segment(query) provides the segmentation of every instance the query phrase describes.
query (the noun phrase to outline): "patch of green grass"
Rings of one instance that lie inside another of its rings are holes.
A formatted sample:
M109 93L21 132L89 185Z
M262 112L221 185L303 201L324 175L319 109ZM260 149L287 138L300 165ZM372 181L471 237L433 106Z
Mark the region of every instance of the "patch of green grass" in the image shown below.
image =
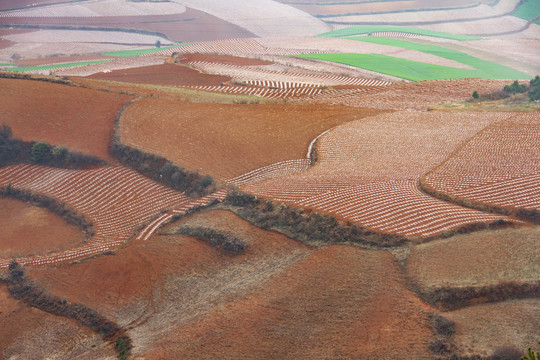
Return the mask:
M349 53L347 54L314 54L298 55L301 57L335 62L357 67L413 81L432 80L466 78L477 78L477 70L469 70L449 67L413 61L384 55L378 54L363 54Z
M177 45L173 46L157 48L156 47L152 48L135 50L111 51L109 52L105 52L102 54L108 56L121 57L133 57L152 53L177 47L182 46L191 45L189 44L180 44L182 45Z
M14 63L0 63L0 66L16 66L16 64Z
M102 63L112 61L110 60L101 60L97 61L75 62L70 63L58 64L46 65L38 66L18 67L7 69L7 71L12 72L24 72L42 70L48 70L62 68L66 68L80 66L90 65Z
M518 79L525 80L531 78L526 74L506 66L480 59L462 52L439 46L421 44L403 40L386 38L372 37L353 37L354 40L367 42L391 46L418 51L441 57L446 59L455 61L475 68L475 73L468 77L491 79Z
M519 6L515 12L511 15L527 20L530 20L540 15L540 0L530 0L525 3ZM540 20L536 20L535 23L540 25Z
M428 30L408 27L384 26L360 26L356 27L346 28L318 35L322 37L339 37L373 33L380 32L399 32L422 35L443 38L452 39L461 41L470 40L478 40L480 37L469 36L465 35L459 35Z

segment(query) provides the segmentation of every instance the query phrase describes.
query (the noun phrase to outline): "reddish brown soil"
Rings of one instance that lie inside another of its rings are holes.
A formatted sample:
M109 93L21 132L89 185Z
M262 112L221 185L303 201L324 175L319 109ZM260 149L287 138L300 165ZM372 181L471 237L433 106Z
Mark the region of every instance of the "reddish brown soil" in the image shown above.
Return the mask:
M393 358L405 353L415 358L429 358L427 344L430 340L431 332L426 325L427 307L405 288L397 267L388 253L363 251L357 248L342 246L334 246L321 249L314 254L277 274L245 294L216 305L209 314L179 327L166 338L154 345L154 350L144 354L149 358L164 359L176 356L191 358L195 357L233 359L249 356L255 358L305 359L352 358Z
M109 146L113 132L115 117L122 107L131 97L124 95L107 93L99 91L38 81L6 79L0 79L0 107L2 111L1 122L11 126L15 137L28 141L45 141L51 144L64 145L73 151L93 155L108 160L113 160L109 154Z
M150 84L170 86L218 86L224 82L228 82L232 78L223 76L207 74L186 66L174 64L163 64L127 69L111 71L110 73L98 73L88 76L88 78L100 80L107 80L143 84Z
M74 247L79 244L84 240L84 235L78 227L68 224L64 219L42 208L32 206L21 201L10 199L0 198L0 228L2 228L0 235L0 257L4 258L11 257L36 254L41 254L59 251Z
M321 133L339 124L379 113L379 110L373 110L333 106L251 104L234 105L222 104L197 104L158 99L143 99L132 105L125 111L120 123L122 142L165 157L184 167L213 175L221 181L276 162L305 157L310 142Z
M5 39L0 38L0 49L8 48L9 47L15 43Z
M173 41L182 42L190 42L237 38L255 37L255 35L240 27L203 12L189 8L183 14L171 15L141 16L109 17L59 17L37 18L21 17L3 18L0 22L12 25L24 25L28 24L35 25L54 26L71 26L76 27L80 26L100 28L131 29L146 30L163 34Z
M195 62L197 61L218 63L242 66L265 65L270 65L274 63L262 60L247 58L231 56L208 54L183 54L182 57L181 63Z

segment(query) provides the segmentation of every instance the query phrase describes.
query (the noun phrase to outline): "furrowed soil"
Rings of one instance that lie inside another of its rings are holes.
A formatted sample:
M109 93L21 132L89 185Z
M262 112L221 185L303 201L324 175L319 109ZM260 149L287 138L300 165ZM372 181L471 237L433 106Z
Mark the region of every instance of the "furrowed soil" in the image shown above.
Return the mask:
M382 111L376 110L331 106L255 104L207 104L187 103L162 99L153 99L147 98L139 101L127 108L122 117L120 124L121 140L126 144L167 158L179 165L206 174L210 174L221 181L276 162L293 159L304 158L311 141L323 132L339 124L377 114Z
M113 160L109 152L109 147L113 131L115 117L125 103L132 99L129 95L114 94L76 87L45 82L14 79L0 79L0 105L2 112L1 123L8 125L12 128L14 137L27 141L43 141L56 145L64 145L73 151L95 156L107 160Z
M85 237L82 231L77 227L68 223L63 219L57 215L45 209L33 206L21 201L5 198L0 198L0 226L3 230L0 234L0 258L6 258L42 254L59 251L74 247L82 243Z

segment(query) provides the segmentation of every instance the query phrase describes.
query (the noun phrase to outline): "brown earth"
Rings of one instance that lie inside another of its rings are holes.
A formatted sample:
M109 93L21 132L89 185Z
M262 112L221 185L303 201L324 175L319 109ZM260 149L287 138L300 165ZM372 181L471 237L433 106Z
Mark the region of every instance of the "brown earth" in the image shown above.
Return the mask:
M260 253L259 246L264 243L267 248L269 242L258 234L270 233L252 229L247 223L224 211L211 211L180 222L190 226L208 224L221 230L228 230L241 237L248 237L251 251L230 261L240 262L241 267L230 264L217 273L206 270L197 270L201 284L215 277L217 282L207 288L208 295L215 299L207 309L205 302L207 298L190 297L189 285L198 287L187 279L176 276L170 278L165 287L177 294L184 294L181 307L185 312L177 314L171 311L169 320L157 316L135 333L140 337L144 328L171 327L169 334L144 332L153 334L152 345L141 355L154 359L165 359L173 357L192 358L198 357L231 359L244 358L316 359L337 358L349 359L366 358L390 358L405 353L417 358L429 358L427 343L432 335L426 324L427 312L431 309L405 288L399 269L392 256L385 252L363 250L347 246L334 246L315 250L284 266L280 266L272 276L265 276L266 269L256 268L251 262L266 252ZM241 289L235 292L222 284L219 280ZM256 284L246 285L253 277L257 279ZM248 233L259 236L249 238ZM191 308L190 301L197 301ZM221 274L229 274L223 280ZM169 321L168 327L162 321Z
M181 63L196 62L198 61L203 62L210 62L215 63L235 65L242 66L267 65L274 64L271 62L262 60L240 57L223 55L207 54L181 54Z
M109 146L113 132L115 117L125 103L132 98L126 95L108 93L76 87L36 81L13 79L0 79L0 106L2 110L1 123L11 126L15 137L27 141L45 141L51 144L67 146L70 150L96 156L106 160L113 160L109 154Z
M67 223L61 217L42 208L36 207L14 199L0 198L0 228L2 228L0 235L0 258L5 258L38 254L42 254L59 251L74 247L80 244L84 239L84 235L78 227Z
M0 18L0 22L14 26L27 25L89 27L98 29L105 28L144 30L163 34L170 39L177 42L191 42L238 38L255 37L255 35L240 27L203 12L189 8L183 14L169 15L97 17L20 17Z
M218 86L224 82L228 82L232 78L223 76L207 74L192 68L175 64L163 64L159 65L154 65L129 69L115 70L108 73L97 73L86 77L92 79L116 81L141 84L151 84L169 86Z
M20 66L36 66L52 64L61 63L73 62L90 61L103 60L110 59L114 59L114 57L104 56L61 56L57 57L48 57L36 59L21 59L16 62Z
M540 236L540 227L528 227L520 229L505 229L493 231L484 231L476 233L455 236L451 238L419 245L414 248L407 262L407 270L412 280L421 287L425 289L431 289L443 286L451 286L458 287L491 285L503 282L533 282L540 281L540 265L538 261L538 240Z
M381 113L377 110L330 106L254 104L200 104L148 98L139 101L127 108L123 115L120 125L122 142L165 157L184 167L214 176L221 181L273 163L286 160L304 158L311 141L321 133L339 124Z

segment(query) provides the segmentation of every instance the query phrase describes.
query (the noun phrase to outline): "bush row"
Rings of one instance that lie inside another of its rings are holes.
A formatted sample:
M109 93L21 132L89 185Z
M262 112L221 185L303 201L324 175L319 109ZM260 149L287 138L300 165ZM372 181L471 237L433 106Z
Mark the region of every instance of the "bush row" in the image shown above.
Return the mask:
M14 189L10 184L6 187L0 188L0 196L11 197L23 201L32 203L33 205L45 208L57 214L65 219L69 223L79 227L85 234L86 239L90 239L95 233L94 227L92 222L83 216L68 205L57 200L41 194L37 194L26 190Z
M45 76L41 75L29 74L16 73L8 72L0 72L0 78L11 79L31 80L36 81L41 81L50 83L54 83L64 85L74 86L78 86L67 78L65 77Z
M14 138L11 127L3 124L0 128L0 166L4 166L17 163L31 163L57 167L75 169L84 168L89 166L102 165L106 164L106 162L96 157L83 154L71 151L64 146L53 146L44 142L27 142Z
M237 191L231 191L223 202L224 206L258 227L269 230L275 230L293 238L309 244L315 244L319 243L332 244L352 243L368 247L383 248L398 246L408 243L410 239L400 236L375 232L350 223L345 224L340 222L333 216L312 211L308 211L285 204L273 202L269 200L259 199L253 195Z
M165 185L180 191L184 191L188 195L194 197L201 197L209 194L213 192L217 189L217 185L210 175L203 176L195 172L176 166L165 158L136 149L122 144L117 141L113 141L111 148L111 152L120 163L152 179Z
M125 360L131 349L131 341L127 335L122 333L122 329L114 322L104 317L94 310L82 304L72 303L63 298L50 294L43 288L35 283L26 276L23 267L14 261L9 265L7 278L0 280L8 285L8 291L13 298L20 300L31 306L52 314L72 319L100 334L107 340L114 340L119 357L123 352Z
M444 311L453 311L468 306L484 303L498 302L510 299L536 298L540 297L540 281L527 283L506 282L493 285L485 286L449 287L443 287L430 290L419 289L418 292L423 300L435 307Z
M226 251L235 254L240 254L244 252L248 246L245 241L227 233L217 231L213 229L202 227L189 227L185 226L177 229L175 233L195 237L200 240L209 242L211 246L221 248Z

